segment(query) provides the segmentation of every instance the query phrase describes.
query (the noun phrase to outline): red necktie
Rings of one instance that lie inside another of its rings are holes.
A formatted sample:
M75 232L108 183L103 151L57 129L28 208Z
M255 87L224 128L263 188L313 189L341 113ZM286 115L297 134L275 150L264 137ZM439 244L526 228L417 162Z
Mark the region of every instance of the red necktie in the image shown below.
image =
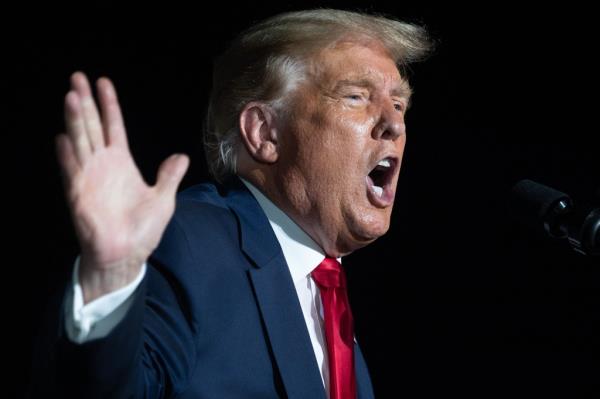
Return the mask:
M337 260L333 258L325 258L312 273L312 277L319 287L324 310L325 329L329 360L330 382L330 399L356 399L356 392L354 366L354 357L353 320L348 300L346 286L346 280L344 272Z

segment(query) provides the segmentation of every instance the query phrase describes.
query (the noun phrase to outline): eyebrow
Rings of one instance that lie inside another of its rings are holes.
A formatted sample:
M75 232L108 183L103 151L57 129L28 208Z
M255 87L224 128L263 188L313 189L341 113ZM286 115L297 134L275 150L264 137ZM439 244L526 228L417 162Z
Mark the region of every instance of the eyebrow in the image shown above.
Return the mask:
M373 88L374 86L373 82L368 79L344 79L337 82L334 90L337 91L345 87L350 86L369 88ZM412 94L412 90L409 85L405 81L399 85L395 87L391 90L390 94L400 97L405 98L410 101Z

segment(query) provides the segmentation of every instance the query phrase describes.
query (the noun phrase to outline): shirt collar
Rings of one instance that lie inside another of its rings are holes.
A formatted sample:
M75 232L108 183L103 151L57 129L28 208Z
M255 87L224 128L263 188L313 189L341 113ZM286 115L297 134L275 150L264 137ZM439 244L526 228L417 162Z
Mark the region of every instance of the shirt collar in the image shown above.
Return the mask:
M278 241L281 247L286 261L290 270L293 281L297 282L308 277L313 270L324 260L325 254L322 248L287 215L265 196L260 190L244 179L240 177L240 179L246 186L254 196L267 217ZM339 257L337 261L342 261Z

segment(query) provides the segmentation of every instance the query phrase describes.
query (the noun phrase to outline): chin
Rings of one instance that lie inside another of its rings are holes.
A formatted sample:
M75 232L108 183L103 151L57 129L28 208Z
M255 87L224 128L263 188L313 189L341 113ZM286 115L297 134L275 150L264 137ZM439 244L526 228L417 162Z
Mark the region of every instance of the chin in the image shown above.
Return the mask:
M352 251L363 247L373 242L380 237L387 233L389 229L389 218L379 218L375 219L371 219L368 223L360 223L360 221L356 221L348 224L349 229L348 233L349 239L346 246Z

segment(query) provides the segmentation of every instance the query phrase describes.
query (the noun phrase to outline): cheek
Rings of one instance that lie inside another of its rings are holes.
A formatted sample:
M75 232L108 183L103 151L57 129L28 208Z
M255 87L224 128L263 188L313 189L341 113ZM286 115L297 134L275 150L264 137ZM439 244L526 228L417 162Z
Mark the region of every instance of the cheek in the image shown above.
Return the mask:
M286 142L288 164L293 167L306 178L307 182L320 188L327 186L331 194L339 198L340 193L350 191L355 194L364 187L356 188L357 176L363 174L363 161L368 150L368 143L372 126L372 119L367 118L364 113L356 114L340 111L326 104L312 112L307 112L293 120L289 133L290 137Z
M370 135L373 127L376 123L375 113L369 108L359 108L355 109L347 110L343 112L332 112L332 117L331 119L339 129L343 129L356 136L361 137L365 135Z
M339 113L332 116L327 125L327 129L323 129L322 148L330 154L332 158L332 167L337 167L339 173L344 173L349 174L358 169L362 163L368 148L368 143L370 139L371 125L370 121L348 115L340 115Z

